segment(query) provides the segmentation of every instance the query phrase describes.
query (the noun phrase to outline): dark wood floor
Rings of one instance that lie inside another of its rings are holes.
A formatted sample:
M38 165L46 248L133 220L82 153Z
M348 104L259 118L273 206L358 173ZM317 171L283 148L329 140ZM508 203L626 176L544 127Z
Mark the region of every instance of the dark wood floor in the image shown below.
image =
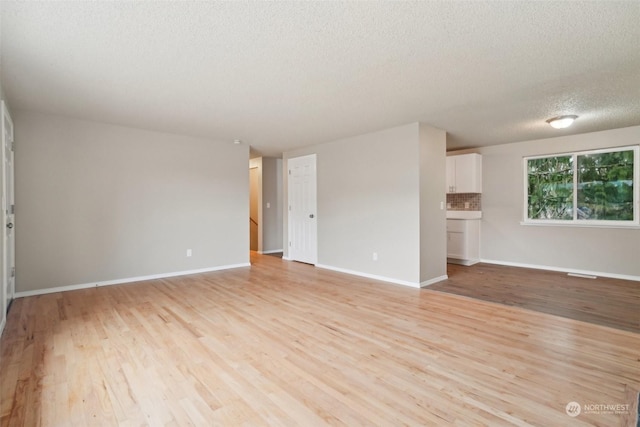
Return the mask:
M590 279L571 277L564 273L494 265L481 263L469 267L452 264L448 265L448 280L432 285L428 289L527 309L604 326L640 333L640 282L605 278Z

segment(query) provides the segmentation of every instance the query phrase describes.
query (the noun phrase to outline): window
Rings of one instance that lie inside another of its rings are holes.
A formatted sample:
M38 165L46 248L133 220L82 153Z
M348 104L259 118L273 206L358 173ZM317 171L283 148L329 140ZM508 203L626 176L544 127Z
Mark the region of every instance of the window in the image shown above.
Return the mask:
M602 226L639 226L639 209L640 166L638 146L620 148L525 158L525 223Z

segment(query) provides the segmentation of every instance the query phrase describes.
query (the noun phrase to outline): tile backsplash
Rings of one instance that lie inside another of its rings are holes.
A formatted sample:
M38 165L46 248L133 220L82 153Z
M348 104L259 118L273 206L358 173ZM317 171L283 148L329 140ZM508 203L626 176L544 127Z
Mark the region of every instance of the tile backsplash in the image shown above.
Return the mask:
M455 194L447 194L447 210L460 210L477 211L481 211L481 193L457 193ZM469 207L465 209L465 203L469 203Z

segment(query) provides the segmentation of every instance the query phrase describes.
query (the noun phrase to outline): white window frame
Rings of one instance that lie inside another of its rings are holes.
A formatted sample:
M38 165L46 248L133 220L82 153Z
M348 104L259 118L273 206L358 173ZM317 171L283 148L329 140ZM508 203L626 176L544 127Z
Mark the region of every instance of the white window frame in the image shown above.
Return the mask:
M523 157L524 194L523 219L521 225L538 225L582 227L621 228L640 228L640 145L616 147L609 148L560 153ZM578 156L604 153L619 152L620 151L634 151L633 195L634 217L632 221L590 220L581 220L577 219L578 178L577 167L577 160ZM561 156L571 156L573 160L573 219L568 220L546 219L528 219L528 161L536 159L554 157L559 157Z

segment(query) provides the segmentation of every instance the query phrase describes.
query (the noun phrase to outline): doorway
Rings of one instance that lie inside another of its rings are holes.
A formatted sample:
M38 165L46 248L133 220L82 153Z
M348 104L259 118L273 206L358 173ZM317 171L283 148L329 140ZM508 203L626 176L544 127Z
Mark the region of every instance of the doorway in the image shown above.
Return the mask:
M283 207L285 202L283 198L283 184L282 159L273 157L260 157L251 159L249 163L250 177L249 223L250 229L250 250L262 254L281 254L283 250Z
M259 251L259 237L260 233L259 218L259 208L260 204L259 200L260 192L260 170L257 166L250 168L250 212L249 216L250 236L250 251Z

